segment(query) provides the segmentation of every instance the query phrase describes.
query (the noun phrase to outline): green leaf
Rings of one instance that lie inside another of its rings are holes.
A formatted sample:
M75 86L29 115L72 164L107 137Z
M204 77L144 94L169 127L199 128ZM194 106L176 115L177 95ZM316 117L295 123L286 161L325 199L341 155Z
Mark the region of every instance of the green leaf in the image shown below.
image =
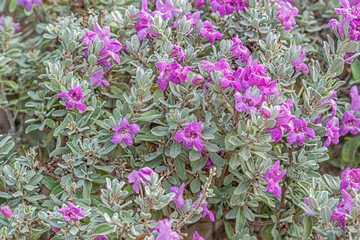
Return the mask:
M90 199L90 197L92 186L92 182L88 180L86 180L84 181L83 190L83 197L86 199Z
M199 159L200 159L201 155L201 152L198 151L194 149L192 149L189 155L190 162L191 161L195 161Z
M235 233L234 234L234 230L233 228L229 222L225 221L224 223L225 227L225 231L229 239L233 238L232 237Z
M217 166L224 166L224 159L220 156L217 154L213 152L210 152L209 155L212 162Z
M350 65L352 73L353 79L356 80L360 80L360 61L358 60L354 60L352 64Z
M11 13L14 12L15 9L17 5L17 0L11 0L10 4L9 5L9 10Z
M14 89L15 90L19 89L18 88L18 84L16 82L9 80L5 80L3 81L4 85L5 85Z
M51 177L47 176L43 176L42 180L41 178L41 183L43 184L50 190L54 189L57 185L56 181Z
M303 233L302 238L305 239L309 239L309 237L312 231L313 225L312 218L308 216L305 215L303 221L304 230Z
M151 128L151 133L156 136L165 136L169 134L169 128L167 127L160 126L156 127L152 129Z
M161 113L157 110L151 110L149 111L148 111L144 113L139 117L137 118L133 118L133 121L143 121L145 122L150 121L161 116Z
M95 229L92 235L92 237L96 237L97 236L110 234L116 231L116 226L111 226L111 225L106 223L101 225L96 228Z
M186 176L185 163L180 157L176 157L174 160L175 168L175 170L179 178L183 180L186 180Z
M181 151L181 146L179 142L175 141L173 141L173 142L170 149L170 155L172 158L176 158L180 153Z
M342 150L342 160L346 163L359 163L360 161L360 156L358 150L358 149L360 146L360 136L358 136L351 139L344 144Z
M235 190L234 193L234 194L239 195L247 191L250 185L250 182L247 180L243 181L242 181Z
M13 198L13 196L9 194L4 192L0 192L0 200L2 198L9 199Z
M323 219L326 224L328 224L330 222L331 218L331 211L329 207L327 206L323 206L325 207L321 208L320 213L321 218Z
M193 193L196 193L200 191L200 183L198 179L196 178L194 178L190 184L190 188Z

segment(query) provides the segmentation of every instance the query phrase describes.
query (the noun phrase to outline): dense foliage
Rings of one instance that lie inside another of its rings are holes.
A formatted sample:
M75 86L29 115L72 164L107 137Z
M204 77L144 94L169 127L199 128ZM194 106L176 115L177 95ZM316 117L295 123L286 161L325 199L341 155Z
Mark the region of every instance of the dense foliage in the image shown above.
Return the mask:
M360 35L360 0L184 0L128 1L120 0L0 0L0 83L1 129L4 133L0 138L0 233L1 239L141 239L152 240L181 239L359 239L360 195L360 169L356 168L360 158L357 150L360 145L360 98L356 84L360 79L359 45ZM203 231L189 231L187 227L200 221L223 223L225 231L212 236ZM325 165L343 170L335 173L319 167Z

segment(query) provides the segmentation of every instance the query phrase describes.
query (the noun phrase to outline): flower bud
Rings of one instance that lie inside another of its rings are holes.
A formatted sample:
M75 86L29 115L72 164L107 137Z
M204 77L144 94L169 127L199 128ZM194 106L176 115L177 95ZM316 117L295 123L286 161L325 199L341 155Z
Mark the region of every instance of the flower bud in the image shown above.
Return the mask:
M204 77L200 75L196 75L192 81L192 85L194 86L199 84L203 82L204 81Z
M54 232L58 232L62 229L58 228L57 228L53 226L51 227Z
M259 111L261 116L266 119L269 119L271 114L271 112L269 108L265 106L261 107Z
M5 206L1 207L1 210L0 210L3 215L7 218L10 218L14 215L12 211L9 206Z

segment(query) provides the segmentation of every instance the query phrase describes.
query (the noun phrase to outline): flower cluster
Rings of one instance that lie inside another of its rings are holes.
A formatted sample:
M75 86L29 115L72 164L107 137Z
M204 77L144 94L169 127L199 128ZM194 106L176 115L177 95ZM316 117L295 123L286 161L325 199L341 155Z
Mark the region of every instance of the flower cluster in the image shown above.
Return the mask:
M17 0L17 4L20 5L24 5L25 3L25 7L29 12L32 8L33 4L41 4L42 2L42 0Z

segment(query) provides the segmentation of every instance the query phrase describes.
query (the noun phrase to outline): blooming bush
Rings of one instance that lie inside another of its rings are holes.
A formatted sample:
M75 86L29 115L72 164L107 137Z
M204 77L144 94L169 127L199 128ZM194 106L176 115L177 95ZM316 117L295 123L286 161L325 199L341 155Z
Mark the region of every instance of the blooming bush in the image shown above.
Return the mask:
M77 1L6 0L0 2L0 102L1 108L0 163L0 233L1 239L130 239L163 240L171 239L359 239L360 183L359 155L360 99L357 84L360 79L359 44L360 2L355 0L209 0L166 0L125 2L121 0ZM203 231L199 223L219 222L224 230Z

